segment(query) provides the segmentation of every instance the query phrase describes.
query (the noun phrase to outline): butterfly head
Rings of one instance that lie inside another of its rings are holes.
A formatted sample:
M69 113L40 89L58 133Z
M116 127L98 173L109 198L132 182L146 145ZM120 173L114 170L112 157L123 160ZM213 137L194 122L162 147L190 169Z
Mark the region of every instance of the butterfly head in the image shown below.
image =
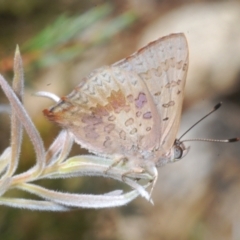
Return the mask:
M178 161L184 157L185 157L188 152L190 148L191 147L186 147L183 142L178 139L175 140L172 150L173 148L173 157L170 162L174 162Z

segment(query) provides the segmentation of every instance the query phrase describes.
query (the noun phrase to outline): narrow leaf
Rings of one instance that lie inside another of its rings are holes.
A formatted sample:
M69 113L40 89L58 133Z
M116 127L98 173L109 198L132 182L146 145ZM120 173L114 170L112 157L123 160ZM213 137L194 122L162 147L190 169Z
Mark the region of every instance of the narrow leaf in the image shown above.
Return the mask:
M112 178L116 180L120 181L130 186L134 189L138 191L140 195L148 200L150 199L150 195L145 189L145 188L136 182L135 179L144 179L148 182L152 182L152 178L149 174L145 173L135 173L129 174L124 177L123 176L129 171L127 167L123 166L120 164L110 169L106 172L108 168L113 162L113 160L91 155L81 155L70 158L61 164L52 166L51 168L46 168L42 174L41 178L65 178L85 176L98 176Z
M9 188L11 182L11 178L5 178L7 177L3 178L0 180L0 196L2 196Z
M42 187L34 185L35 184L22 184L17 187L22 190L27 191L43 198L46 199L50 200L63 205L71 207L92 208L103 208L116 207L124 205L128 203L137 197L139 194L136 190L120 195L114 195L116 196L108 195L102 195L80 194L74 194L68 193L58 192L51 190L46 189Z
M8 164L9 164L11 157L11 152L12 152L10 147L9 147L7 148L6 148L0 157L0 176L6 169Z
M34 170L36 176L40 175L45 165L45 152L42 140L39 134L39 133L33 123L20 101L13 91L4 78L0 75L0 84L4 92L11 104L13 109L14 109L19 119L24 126L26 130L26 131L30 138L33 144L36 154L36 158L37 164Z
M21 148L22 136L22 125L16 114L14 109L12 109L11 120L11 143L10 143L12 151L11 160L9 163L7 172L6 173L6 177L12 176L16 170L18 165ZM24 85L24 81L23 70L22 61L20 53L18 46L17 47L15 52L14 65L14 77L12 85L14 91L20 102L21 101L22 102L23 93Z
M47 201L41 201L25 199L15 198L0 198L0 205L2 205L16 208L32 210L47 211L69 211L70 209L66 207L53 202Z
M52 165L58 163L60 163L66 159L69 154L73 144L73 138L68 131L62 130L64 131L61 131L55 140L49 148L46 154L46 161L47 165Z

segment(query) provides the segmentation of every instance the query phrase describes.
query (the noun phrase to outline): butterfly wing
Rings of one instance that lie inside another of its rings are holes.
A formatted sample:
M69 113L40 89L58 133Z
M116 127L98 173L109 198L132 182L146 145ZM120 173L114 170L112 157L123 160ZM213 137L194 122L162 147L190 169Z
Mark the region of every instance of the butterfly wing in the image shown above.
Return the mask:
M58 103L48 110L44 110L44 114L51 120L57 123L64 128L68 129L74 135L77 142L88 150L97 154L111 156L124 156L137 159L142 156L151 159L149 154L154 149L160 148L160 155L169 151L172 146L176 136L179 125L188 60L188 53L186 40L183 34L173 34L151 43L134 54L108 67L104 67L95 71L82 81L72 93L65 97Z
M136 72L143 80L146 84L149 91L150 92L159 115L160 116L159 123L161 129L160 133L159 149L164 153L170 150L174 143L179 126L183 101L183 94L186 78L188 66L188 48L187 41L184 34L172 34L154 41L127 58L118 62L113 65L128 71Z
M104 67L95 71L89 76L71 93L54 106L48 110L44 110L44 114L51 120L57 123L68 130L74 135L77 142L88 150L97 154L110 156L129 157L137 156L142 150L150 151L158 140L160 134L159 121L159 116L151 95L144 81L136 73L123 70L117 67Z

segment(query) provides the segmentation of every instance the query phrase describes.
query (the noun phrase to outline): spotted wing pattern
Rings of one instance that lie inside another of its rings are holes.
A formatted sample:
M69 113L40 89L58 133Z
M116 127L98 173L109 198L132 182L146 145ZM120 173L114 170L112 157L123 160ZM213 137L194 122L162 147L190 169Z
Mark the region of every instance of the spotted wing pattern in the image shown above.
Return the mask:
M160 132L158 124L159 120L158 114L152 98L143 80L138 75L133 72L129 72L116 67L105 67L95 71L81 84L71 93L67 96L62 98L60 102L49 110L44 110L45 115L51 120L70 130L74 135L78 143L95 153L103 155L114 155L125 156L132 155L140 149L149 149L153 147L156 142Z

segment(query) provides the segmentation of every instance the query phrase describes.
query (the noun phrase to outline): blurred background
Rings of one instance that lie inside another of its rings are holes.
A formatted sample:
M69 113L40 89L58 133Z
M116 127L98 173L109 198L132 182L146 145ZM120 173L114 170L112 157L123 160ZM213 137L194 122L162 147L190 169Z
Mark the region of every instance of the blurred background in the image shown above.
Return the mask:
M53 104L50 100L34 97L33 93L39 91L49 91L61 96L68 94L81 80L86 75L99 66L110 64L127 56L147 43L165 35L175 32L184 32L189 42L190 64L187 80L184 106L179 136L221 100L224 106L192 130L184 138L205 138L222 139L240 136L240 1L134 0L91 1L63 0L56 1L0 0L0 73L11 82L13 75L12 71L13 57L16 45L19 44L23 57L25 73L25 90L24 103L26 108L40 132L46 147L52 142L60 129L47 121L42 115L42 110ZM128 205L120 208L96 210L81 209L65 213L37 212L9 208L1 206L0 223L0 238L4 240L13 239L45 239L52 240L59 239L134 240L153 240L158 239L165 240L240 239L240 143L228 143L186 142L191 148L189 154L182 160L159 169L159 179L153 193L154 206L139 197ZM49 188L82 193L103 193L123 186L110 179L89 178L76 179L51 180L40 182ZM22 172L34 164L35 156L30 142L25 135L18 173ZM3 151L9 144L9 116L1 113L0 124L0 150ZM71 155L87 152L75 145ZM8 196L24 197L24 193L12 191ZM0 99L3 104L8 103L1 91Z

